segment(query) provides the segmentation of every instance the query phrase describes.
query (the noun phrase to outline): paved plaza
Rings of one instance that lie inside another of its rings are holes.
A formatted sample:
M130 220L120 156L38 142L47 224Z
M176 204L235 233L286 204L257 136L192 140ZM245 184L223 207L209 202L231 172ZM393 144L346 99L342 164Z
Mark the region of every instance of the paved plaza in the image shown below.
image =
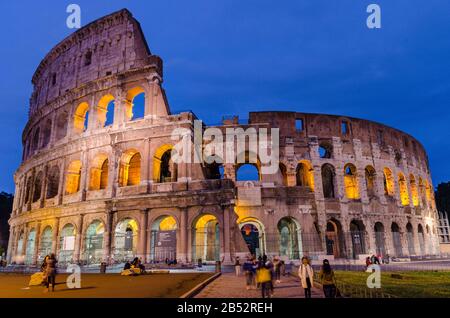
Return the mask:
M170 274L155 274L136 276L121 276L118 274L81 274L81 289L69 289L66 284L67 274L57 275L55 292L44 293L44 286L27 286L31 275L17 274L10 274L2 273L0 276L0 298L177 298L190 290L205 280L213 274L211 273L192 273Z
M207 286L195 297L198 298L261 298L261 290L257 289L246 290L245 281L245 277L242 273L240 277L236 277L234 273L224 273L222 275ZM275 284L274 298L304 298L303 289L300 285L300 281L294 276L287 275L283 277L280 284ZM318 288L312 288L312 298L323 298L323 292Z

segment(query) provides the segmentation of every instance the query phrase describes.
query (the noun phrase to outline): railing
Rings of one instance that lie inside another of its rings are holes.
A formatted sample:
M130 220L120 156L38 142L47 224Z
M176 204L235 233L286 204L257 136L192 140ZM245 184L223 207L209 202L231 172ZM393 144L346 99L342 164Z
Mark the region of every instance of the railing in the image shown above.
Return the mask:
M341 297L348 298L397 298L397 296L384 292L383 289L372 288L357 286L345 283L341 281L337 280L336 283L336 287ZM319 277L319 272L315 270L314 275L314 282L322 287Z

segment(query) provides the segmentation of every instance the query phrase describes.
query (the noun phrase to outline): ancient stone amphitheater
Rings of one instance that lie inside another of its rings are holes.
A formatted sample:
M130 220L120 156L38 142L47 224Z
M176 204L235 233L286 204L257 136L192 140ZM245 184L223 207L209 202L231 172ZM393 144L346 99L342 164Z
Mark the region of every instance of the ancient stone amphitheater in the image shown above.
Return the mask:
M312 258L359 259L373 253L401 258L438 254L439 249L436 228L436 210L426 152L420 143L410 135L378 123L350 117L292 112L252 112L245 124L236 117L224 118L222 124L214 127L220 130L231 128L279 128L280 156L277 174L262 174L260 161L235 164L175 163L172 157L173 142L171 135L175 128L194 129L195 114L191 112L171 113L163 87L163 64L160 57L151 54L139 24L126 9L93 22L74 33L53 48L39 65L32 79L34 89L30 101L29 120L23 132L23 160L14 177L16 187L8 252L9 263L33 265L49 253L55 253L62 263L97 264L101 262L116 263L137 256L148 262L171 260L187 263L222 261L229 264L237 255L254 254L278 255L287 261L297 261L305 254Z

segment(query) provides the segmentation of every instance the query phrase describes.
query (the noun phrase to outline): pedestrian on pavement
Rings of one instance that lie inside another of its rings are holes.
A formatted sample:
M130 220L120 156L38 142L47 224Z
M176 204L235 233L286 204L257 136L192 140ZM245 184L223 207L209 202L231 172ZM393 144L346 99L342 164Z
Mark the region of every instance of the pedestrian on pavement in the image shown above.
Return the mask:
M321 269L319 274L319 278L323 287L323 290L325 298L335 298L336 296L336 280L334 272L331 267L329 261L326 259L323 260L323 265Z
M234 263L235 271L236 276L240 276L241 267L240 260L239 256L237 256L235 260L235 265Z
M53 293L55 288L56 282L56 268L57 262L56 258L54 254L51 254L49 258L47 259L46 264L46 269L45 273L46 277L46 289L43 291L48 293L50 284L52 285L52 291Z
M275 257L274 260L273 265L274 263L275 280L276 283L281 283L281 264L282 266L280 259L277 257Z
M366 271L367 269L372 263L370 257L366 257Z
M267 263L268 259L266 255L264 255L259 263L259 265L257 271L257 281L260 286L261 286L262 298L270 298L273 294L271 290L271 282L272 278L271 271L267 266L267 265L271 266Z
M309 260L305 255L302 259L302 263L299 268L298 273L298 277L300 278L301 284L304 289L304 292L305 298L311 298L311 289L314 276L313 268L312 267L309 262Z
M248 290L252 288L253 284L253 278L254 264L250 256L249 255L243 265L243 270L245 275L246 281L246 289Z

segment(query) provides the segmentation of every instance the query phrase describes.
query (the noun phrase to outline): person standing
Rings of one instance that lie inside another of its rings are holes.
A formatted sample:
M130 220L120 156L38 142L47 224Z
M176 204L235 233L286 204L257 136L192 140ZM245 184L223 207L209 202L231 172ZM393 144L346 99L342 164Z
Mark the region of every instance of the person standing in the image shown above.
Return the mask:
M323 287L323 290L325 298L335 298L336 294L336 280L334 272L331 267L329 261L326 259L323 260L323 265L321 269L319 274L319 278Z
M277 257L275 257L274 260L273 265L274 263L275 278L275 282L277 283L281 283L281 262L279 258Z
M55 288L56 282L56 266L57 262L56 258L54 254L51 254L49 258L47 259L45 273L46 271L46 290L45 288L44 292L48 292L49 290L49 286L51 283L52 287L52 291L53 293Z
M254 264L251 258L249 257L247 257L247 258L243 265L243 268L246 279L246 289L248 290L252 288L253 284L253 278Z
M234 265L235 269L235 273L237 277L240 276L240 272L241 268L240 259L238 255L235 260L235 264Z
M314 276L313 267L309 264L309 260L306 256L302 258L302 263L299 268L298 271L298 275L301 282L302 287L304 288L304 292L305 298L311 298L311 289Z

